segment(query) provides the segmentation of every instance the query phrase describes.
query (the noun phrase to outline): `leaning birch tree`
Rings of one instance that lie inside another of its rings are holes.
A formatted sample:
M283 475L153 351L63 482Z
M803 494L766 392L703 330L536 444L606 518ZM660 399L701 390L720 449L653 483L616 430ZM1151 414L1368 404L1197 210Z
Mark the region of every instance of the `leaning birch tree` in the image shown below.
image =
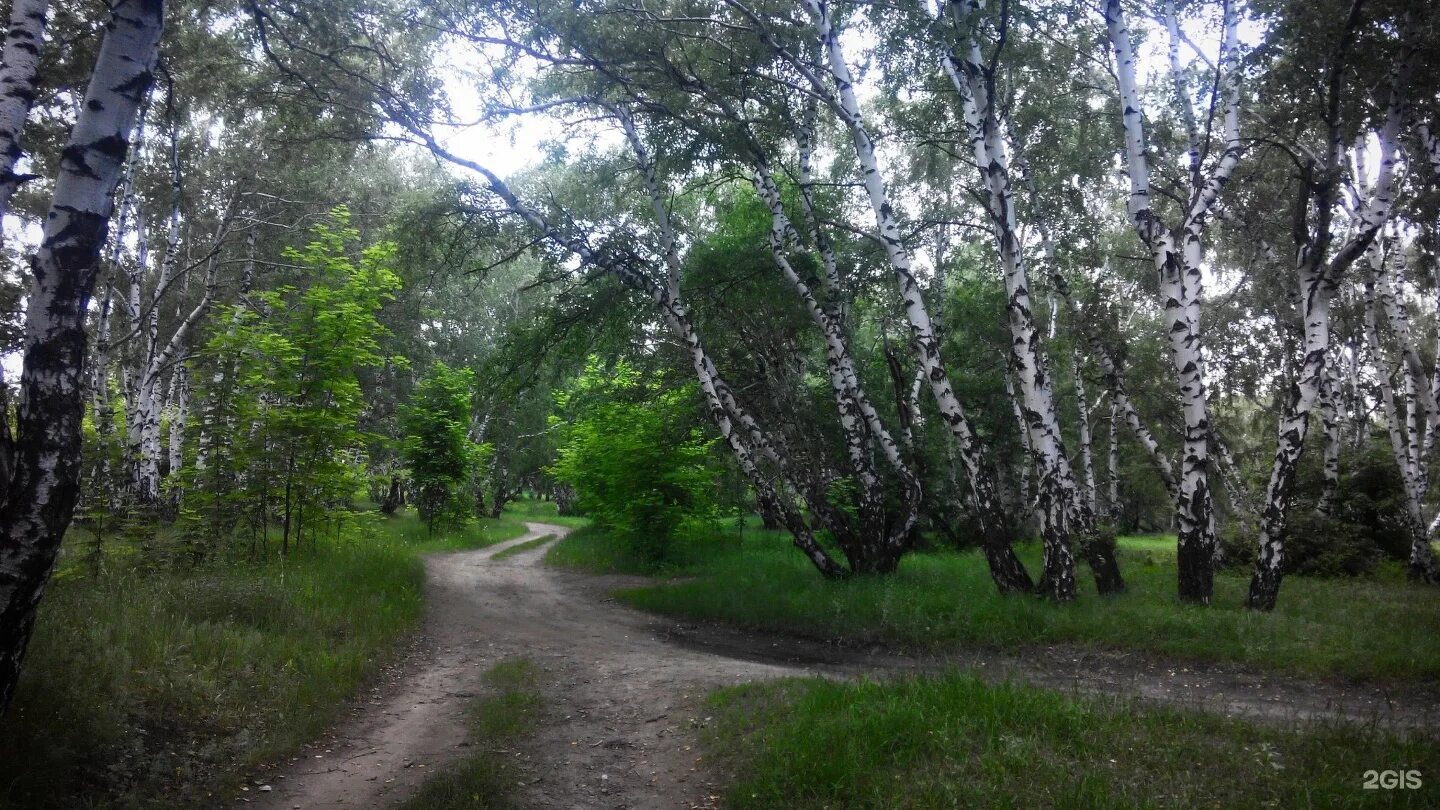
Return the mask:
M1045 545L1044 591L1052 591L1051 581L1074 574L1060 568L1068 557L1062 549L1078 538L1081 551L1091 568L1100 594L1122 592L1125 586L1114 555L1113 539L1107 543L1097 532L1093 510L1093 475L1089 489L1081 488L1064 447L1055 400L1053 377L1032 312L1030 278L1020 238L1008 144L995 103L996 64L981 57L979 29L983 0L956 0L946 5L947 20L956 32L956 44L941 62L945 72L960 96L968 138L983 184L985 201L1006 288L1006 314L1011 337L1009 364L1019 385L1022 422L1030 452L1039 471L1036 503ZM1088 438L1081 439L1088 454Z

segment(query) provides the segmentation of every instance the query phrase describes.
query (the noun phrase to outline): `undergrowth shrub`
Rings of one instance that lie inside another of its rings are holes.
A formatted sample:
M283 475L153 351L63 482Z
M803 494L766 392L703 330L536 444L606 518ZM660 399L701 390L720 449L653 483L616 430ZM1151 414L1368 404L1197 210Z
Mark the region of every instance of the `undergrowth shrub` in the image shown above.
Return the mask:
M643 379L639 371L622 361L608 369L593 360L571 390L557 397L560 411L575 414L568 424L553 416L561 436L559 458L550 470L555 479L575 489L580 510L599 528L626 542L635 557L650 567L661 566L670 558L674 542L716 522L718 511L713 473L707 464L711 442L696 425L696 385L667 386L663 379Z
M1372 572L1383 557L1402 561L1408 558L1410 544L1403 483L1389 450L1373 441L1367 448L1343 453L1340 462L1340 481L1327 516L1316 511L1324 488L1319 452L1307 453L1301 466L1290 511L1284 549L1284 570L1289 574L1329 577L1362 575ZM1225 568L1242 571L1255 563L1258 528L1251 522L1236 520L1221 530L1219 537Z

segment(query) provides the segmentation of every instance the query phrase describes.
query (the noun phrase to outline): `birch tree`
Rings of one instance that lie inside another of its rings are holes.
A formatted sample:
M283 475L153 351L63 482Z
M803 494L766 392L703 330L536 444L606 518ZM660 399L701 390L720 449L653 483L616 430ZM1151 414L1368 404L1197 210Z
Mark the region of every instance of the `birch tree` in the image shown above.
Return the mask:
M1007 520L996 490L994 474L977 435L955 393L940 354L940 345L913 266L911 254L902 240L895 208L889 197L878 161L878 156L854 90L854 82L827 5L807 0L805 4L815 28L829 73L829 82L807 67L770 34L764 21L752 10L736 2L728 3L753 24L767 45L799 71L811 90L825 98L850 136L879 238L896 279L917 359L925 375L942 418L955 439L969 479L971 507L981 526L984 547L994 580L1003 592L1013 590L1030 581L1008 543ZM1075 597L1073 556L1068 545L1050 545L1047 564L1055 575L1044 583L1047 595L1063 601Z
M37 608L78 497L81 427L84 408L82 374L87 343L84 322L113 205L114 194L141 101L150 86L161 33L164 3L159 0L115 0L85 99L67 142L40 246L32 257L16 435L16 460L0 508L0 708L9 704L34 624Z
M1182 404L1184 436L1176 502L1177 554L1180 599L1206 605L1212 597L1214 545L1213 497L1209 481L1211 423L1206 389L1203 328L1201 322L1203 291L1203 243L1209 215L1242 155L1238 65L1238 13L1231 0L1224 2L1217 91L1222 106L1222 149L1207 173L1203 164L1199 130L1187 125L1189 182L1177 222L1168 226L1153 206L1143 106L1138 87L1136 54L1120 0L1107 0L1104 12L1109 40L1114 54L1129 192L1127 211L1131 224L1150 254L1159 277L1169 344ZM1177 92L1184 121L1194 121L1188 89ZM1175 15L1172 4L1166 10L1167 21Z
M1009 364L1019 384L1024 429L1039 472L1037 501L1046 551L1043 590L1056 589L1046 584L1074 577L1062 568L1072 536L1077 537L1101 593L1120 593L1125 587L1114 554L1113 541L1103 541L1096 532L1093 510L1093 475L1088 493L1078 482L1064 448L1054 396L1054 382L1032 313L1029 274L1019 236L1009 152L994 98L996 65L982 59L978 31L983 4L980 0L963 0L947 4L946 13L957 34L957 43L941 64L960 97L971 148L983 180L984 196L1008 297L1006 310L1011 336ZM1089 453L1088 436L1083 436L1083 453ZM1009 24L1002 17L1001 28Z
M1291 382L1280 425L1276 451L1261 513L1259 548L1246 605L1253 610L1273 610L1283 575L1283 540L1297 468L1309 429L1311 413L1325 388L1331 337L1330 305L1336 289L1348 267L1364 254L1387 219L1396 190L1395 173L1402 102L1409 54L1401 54L1391 79L1390 98L1382 129L1377 133L1380 153L1379 175L1371 192L1357 212L1348 237L1331 253L1333 212L1337 205L1346 148L1342 134L1341 101L1346 58L1359 23L1360 3L1352 5L1339 43L1329 60L1324 120L1327 124L1321 157L1304 163L1295 215L1296 267L1300 316L1303 324L1303 359Z

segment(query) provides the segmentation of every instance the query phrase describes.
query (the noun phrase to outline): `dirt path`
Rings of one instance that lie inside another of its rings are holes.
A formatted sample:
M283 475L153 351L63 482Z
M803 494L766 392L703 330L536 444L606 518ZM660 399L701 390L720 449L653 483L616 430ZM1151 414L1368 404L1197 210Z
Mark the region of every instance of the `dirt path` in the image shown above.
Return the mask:
M465 708L482 689L479 676L507 657L526 656L547 672L548 718L516 757L535 760L520 794L523 806L542 808L676 808L713 806L718 787L709 783L696 746L695 730L705 722L703 695L721 685L792 675L843 676L956 666L971 667L992 680L1012 679L1069 691L1118 695L1276 721L1330 718L1433 729L1440 714L1440 694L1389 695L1378 689L1309 682L1289 683L1216 667L1182 668L1119 653L1102 653L1067 647L1037 648L1018 655L975 652L926 659L850 651L812 642L752 636L715 627L678 625L615 604L606 594L631 578L586 576L541 566L547 545L493 561L496 553L548 534L565 535L565 528L529 522L526 536L482 550L427 557L427 611L423 644L393 681L356 708L354 717L289 767L247 792L248 806L280 808L385 807L401 802L442 765L465 754Z

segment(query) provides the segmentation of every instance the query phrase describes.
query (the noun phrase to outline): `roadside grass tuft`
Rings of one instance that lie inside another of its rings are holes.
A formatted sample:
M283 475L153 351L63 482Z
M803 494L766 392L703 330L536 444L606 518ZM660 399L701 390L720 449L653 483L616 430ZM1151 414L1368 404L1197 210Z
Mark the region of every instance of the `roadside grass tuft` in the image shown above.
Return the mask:
M242 551L216 551L198 563L166 550L180 547L178 538L163 530L146 543L151 556L111 539L98 573L90 563L92 537L73 529L45 599L13 707L0 725L0 807L96 807L217 806L248 767L284 756L316 736L338 717L346 700L371 679L421 617L423 569L418 553L487 545L525 531L520 523L483 521L460 533L432 539L413 514L362 513L338 534L281 559L249 560Z
M536 686L542 675L540 669L527 658L517 658L502 662L486 673L485 680L494 693L476 700L470 708L471 741L476 753L427 781L416 796L403 805L403 810L447 810L465 808L516 808L514 794L519 774L510 747L533 729L543 708L543 697Z
M535 549L555 539L555 535L546 535L539 538L515 545L495 553L491 558L492 561L499 560Z
M1440 745L1433 740L1403 739L1326 725L1289 732L1181 710L1138 707L1111 699L1077 699L1022 685L988 685L972 676L954 673L887 683L789 680L722 689L710 697L716 718L703 737L722 770L733 774L726 805L737 808L1168 807L1434 807L1440 796L1435 764L1440 762ZM1418 790L1363 790L1366 769L1421 769L1424 786Z
M623 601L649 611L699 620L719 620L747 628L815 638L931 650L962 644L1001 648L1064 642L1152 653L1178 661L1230 662L1262 669L1365 680L1432 681L1440 677L1440 590L1414 583L1389 568L1360 579L1287 578L1276 611L1265 615L1241 608L1248 580L1244 575L1218 574L1215 601L1208 609L1181 604L1175 596L1175 555L1156 538L1120 542L1121 562L1130 590L1121 596L1099 597L1082 566L1080 600L1060 607L1037 598L999 596L978 551L907 554L896 575L824 581L780 533L746 530L742 540L732 534L689 547L680 563L662 572L682 579L618 592ZM626 542L588 528L559 541L547 556L549 563L594 572L647 573L627 559ZM1018 549L1031 571L1039 571L1039 545L1027 543Z

